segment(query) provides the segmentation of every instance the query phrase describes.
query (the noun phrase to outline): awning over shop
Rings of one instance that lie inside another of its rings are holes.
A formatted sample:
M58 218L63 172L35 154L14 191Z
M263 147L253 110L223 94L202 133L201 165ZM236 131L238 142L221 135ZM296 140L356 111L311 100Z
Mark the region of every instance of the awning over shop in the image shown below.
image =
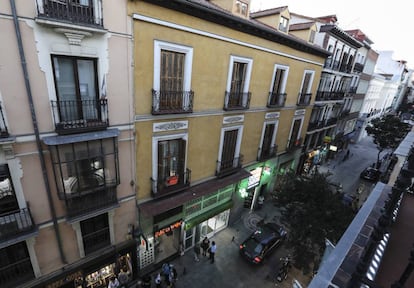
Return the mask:
M140 204L139 205L139 211L143 213L148 216L154 216L167 211L171 209L175 208L191 200L196 199L209 194L233 184L237 183L241 180L247 178L251 176L250 171L242 170L237 173L223 178L218 178L210 180L198 185L190 187L190 188L176 195L175 195L161 199L156 199Z
M193 227L198 224L203 222L208 219L220 213L229 209L233 206L233 201L229 201L225 203L210 210L203 214L186 221L185 226L185 230L187 230Z

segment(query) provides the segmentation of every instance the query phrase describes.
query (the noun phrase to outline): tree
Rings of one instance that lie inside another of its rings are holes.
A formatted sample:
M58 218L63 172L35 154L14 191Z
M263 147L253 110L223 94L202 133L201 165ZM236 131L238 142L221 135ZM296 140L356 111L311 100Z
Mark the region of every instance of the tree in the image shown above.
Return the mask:
M342 201L343 197L342 193L337 192L334 185L330 184L326 178L330 175L317 172L310 178L297 176L292 172L288 172L284 177L278 193L278 202L282 208L282 222L286 224L288 231L287 245L292 251L292 256L296 267L306 272L310 271L311 266L317 267L325 249L325 240L328 239L335 244L338 241L351 222L354 216L354 212L351 207L347 205Z
M386 115L381 117L372 119L367 125L366 130L367 134L373 137L373 142L376 144L378 151L376 167L379 168L380 164L380 153L387 149L395 149L406 135L411 129L410 125L401 121L397 116L391 115Z

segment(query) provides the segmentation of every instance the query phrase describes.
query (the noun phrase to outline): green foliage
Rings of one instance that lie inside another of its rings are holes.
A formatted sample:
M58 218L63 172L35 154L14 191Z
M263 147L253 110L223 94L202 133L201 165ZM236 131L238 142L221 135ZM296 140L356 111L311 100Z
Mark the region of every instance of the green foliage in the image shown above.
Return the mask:
M325 249L325 239L328 239L334 243L338 241L351 222L354 216L352 208L342 203L342 194L336 192L334 186L329 183L326 178L329 174L323 174L317 173L310 178L299 177L291 173L287 173L284 178L278 193L279 205L284 207L282 215L282 221L287 224L289 232L287 245L293 250L293 256L295 264L298 268L308 272L312 265L317 265L322 256Z
M382 117L372 119L365 129L366 129L367 134L373 137L373 141L377 146L378 151L377 163L379 162L380 154L383 150L388 149L395 149L406 135L411 129L410 125L401 121L397 116L391 115L385 115Z

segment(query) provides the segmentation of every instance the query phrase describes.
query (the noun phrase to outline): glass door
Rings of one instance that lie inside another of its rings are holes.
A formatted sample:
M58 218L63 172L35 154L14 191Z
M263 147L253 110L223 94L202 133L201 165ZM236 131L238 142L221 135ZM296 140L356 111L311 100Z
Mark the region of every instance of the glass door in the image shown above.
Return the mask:
M189 250L190 249L194 246L195 237L195 231L196 227L194 227L190 229L185 231L184 239L184 243L185 247L184 246L185 251Z

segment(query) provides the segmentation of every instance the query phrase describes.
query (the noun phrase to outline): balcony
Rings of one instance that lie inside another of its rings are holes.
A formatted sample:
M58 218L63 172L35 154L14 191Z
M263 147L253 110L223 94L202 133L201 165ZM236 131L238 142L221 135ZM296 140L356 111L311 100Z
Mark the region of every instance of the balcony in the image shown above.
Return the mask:
M225 98L224 105L223 109L227 111L234 110L244 110L249 109L251 94L251 92L241 93L243 92L227 92L226 90L225 94Z
M36 226L35 225L29 208L23 208L21 209L12 211L0 214L0 241L6 241L12 238L15 238L23 234L27 234L36 230Z
M71 24L85 26L83 25L90 26L94 28L103 28L102 5L102 0L37 0L37 10L39 19L50 20Z
M156 198L175 193L182 191L189 187L191 182L191 170L187 168L184 173L168 177L164 179L155 179L151 178L152 188L152 196Z
M261 146L258 150L258 156L257 161L262 161L276 157L277 151L277 145L276 145L263 149Z
M362 73L363 69L364 69L364 65L360 63L356 63L355 62L353 71L356 72Z
M298 97L297 106L306 106L310 105L310 102L312 94L310 93L299 93Z
M345 96L345 92L339 91L317 91L316 97L315 101L323 101L338 100L342 100L344 97Z
M193 105L194 91L160 91L152 90L152 115L172 114L193 113Z
M309 122L308 127L308 131L311 131L322 128L323 126L323 121L311 121L313 122Z
M217 161L216 175L219 179L220 178L233 174L237 172L241 169L243 160L243 155L240 154L239 157L236 157L232 159L227 160Z
M9 136L9 134L5 119L3 112L3 109L0 101L0 138L8 138Z
M113 206L117 205L118 201L116 191L116 185L104 184L106 185L95 187L85 191L69 193L65 193L63 196L66 205L67 215L70 218L72 218L94 212L98 210L107 208Z
M60 135L88 132L91 131L105 130L109 126L108 115L108 110L107 99L102 99L98 100L75 100L51 101L54 122L55 124L55 131Z
M267 107L271 108L284 107L286 102L287 94L285 93L277 93L269 92L269 96L268 100Z
M297 138L299 139L290 139L288 142L287 147L287 151L289 152L293 152L300 148L302 144L302 138Z

